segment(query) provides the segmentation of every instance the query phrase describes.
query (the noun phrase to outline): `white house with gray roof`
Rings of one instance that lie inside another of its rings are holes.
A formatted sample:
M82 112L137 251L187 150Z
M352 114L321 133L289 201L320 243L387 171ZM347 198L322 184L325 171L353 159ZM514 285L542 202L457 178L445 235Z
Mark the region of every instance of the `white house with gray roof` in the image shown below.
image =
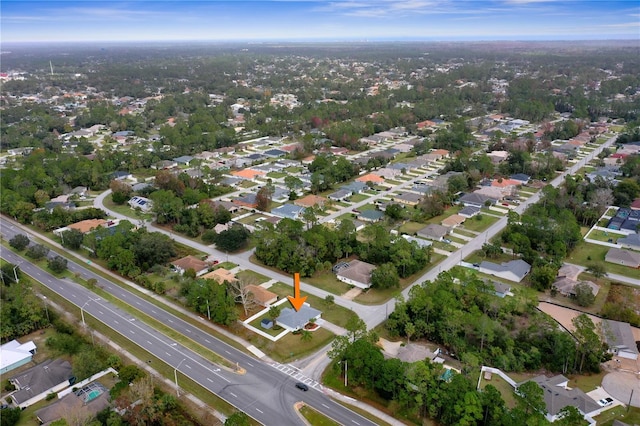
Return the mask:
M480 263L479 272L486 274L491 275L511 281L515 282L519 282L530 272L531 266L522 259L511 260L511 261L498 264L492 262L484 261Z
M305 328L303 327L312 320L318 320L323 312L311 307L308 303L304 303L298 312L292 308L283 308L280 315L276 320L277 324L291 332Z
M624 358L635 360L637 360L639 353L633 332L629 323L603 319L602 322L602 330L605 341L609 347L609 351L615 355Z
M342 268L336 274L338 280L362 289L368 289L371 285L371 277L372 273L376 268L376 266L359 260L352 260L348 265L348 267Z

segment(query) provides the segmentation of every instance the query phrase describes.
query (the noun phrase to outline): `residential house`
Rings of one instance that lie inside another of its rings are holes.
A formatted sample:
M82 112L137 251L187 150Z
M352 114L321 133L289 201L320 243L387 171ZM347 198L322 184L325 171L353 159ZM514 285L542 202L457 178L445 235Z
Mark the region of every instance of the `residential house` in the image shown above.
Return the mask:
M421 238L417 238L403 233L402 237L406 240L411 243L415 242L419 247L423 248L431 246L433 243L430 241Z
M357 194L362 192L363 191L367 188L367 186L365 182L361 182L355 181L348 184L342 186L340 189L348 190L349 191L353 194Z
M458 214L454 214L444 219L441 223L444 226L452 229L460 225L465 222L466 218L466 217L463 216Z
M124 171L115 171L117 172L113 172L111 176L113 180L121 180L119 181L130 179L132 178L132 174L130 172Z
M529 273L531 268L529 264L523 260L519 259L511 260L511 261L498 264L492 262L484 261L480 263L479 272L486 274L491 275L515 282L520 282Z
M185 155L173 159L173 161L177 163L178 164L187 165L195 158L192 156Z
M609 351L616 356L628 359L637 360L639 355L639 353L633 332L629 323L604 319L603 319L601 324L604 340L609 347Z
M347 266L339 269L336 275L338 280L362 289L368 289L371 285L371 275L376 266L359 260L353 260L347 264Z
M640 268L640 253L635 252L616 248L611 248L607 253L605 257L605 261L608 262L630 267L633 268Z
M539 375L530 380L534 382L543 390L547 421L553 422L559 419L561 410L567 406L571 405L578 409L583 416L590 417L586 420L595 426L595 422L591 422L591 415L595 415L599 413L601 407L596 402L596 401L577 388L569 388L568 383L569 379L561 375L555 376L550 378L543 375ZM518 383L517 387L527 382Z
M346 189L341 189L339 190L334 192L328 195L328 198L334 201L343 201L353 195L351 191Z
M307 208L312 207L322 208L327 200L326 198L316 195L311 194L295 200L294 203L295 205Z
M264 155L271 158L276 158L283 157L287 155L287 152L283 150L277 149L271 149L263 152Z
M309 323L312 320L316 320L320 318L322 312L311 307L308 303L304 303L298 312L292 308L284 308L281 312L280 316L276 319L276 323L287 330L291 332L303 329L305 325Z
M365 222L369 222L371 223L380 221L384 216L384 212L377 210L364 210L359 213L358 213L356 218L361 221Z
M375 174L386 179L392 179L397 176L402 174L401 170L393 168L387 167L376 170Z
M248 285L244 288L252 295L253 300L260 305L267 308L278 300L278 295L270 291L263 287L255 285Z
M187 270L192 269L195 271L197 277L207 273L208 269L210 265L206 262L195 257L190 255L182 258L175 261L171 262L173 269L180 274L184 274Z
M511 181L512 180L519 181L521 185L526 185L530 182L528 181L532 178L528 175L523 173L518 173L510 176Z
M0 346L0 374L5 374L14 369L31 362L33 356L37 350L36 346L31 340L22 344L15 339Z
M421 194L417 194L409 192L404 192L394 196L393 200L399 203L410 206L415 206L419 204L423 197Z
M598 294L600 286L596 284L591 281L576 280L569 277L563 276L558 276L552 286L554 288L561 294L565 296L574 297L576 294L575 289L578 284L586 284L590 289L594 296Z
M210 205L214 210L221 209L227 210L232 214L236 214L239 210L238 206L233 203L233 202L209 199L201 200L201 203L206 203Z
M84 234L86 234L100 227L107 225L107 221L103 219L89 219L81 221L69 225L65 228L53 232L57 234L61 231L64 232L63 230L69 230L73 229L78 231Z
M364 183L371 182L375 184L383 184L385 180L384 179L384 178L378 175L373 173L369 173L364 175L357 178L356 179L357 182L362 182Z
M110 395L108 390L99 382L92 382L73 392L67 394L53 403L36 411L35 414L40 423L49 425L68 414L73 413L74 418L79 419L88 419L95 418L97 413L109 407L110 403Z
M508 295L510 295L511 288L512 287L507 284L495 281L491 281L491 286L493 287L494 293L497 297L503 298Z
M458 201L465 206L471 206L481 208L485 206L485 204L494 204L497 200L494 198L475 192L471 193L467 193L461 196Z
M89 190L88 187L82 186L77 186L70 191L70 195L74 196L74 195L82 198L86 196Z
M23 409L33 404L46 398L48 394L57 392L67 387L75 382L71 365L68 361L60 359L54 360L47 360L13 377L9 378L9 382L15 386L17 390L11 396L17 406Z
M153 201L147 198L139 196L134 196L128 201L128 205L134 209L140 208L139 209L144 212L150 212L153 206Z
M497 164L507 160L509 154L508 151L492 151L487 154L487 155L492 162L492 163Z
M219 284L223 284L225 281L230 283L234 283L238 281L238 280L234 273L224 268L218 268L214 270L203 275L201 278L206 279L214 280Z
M295 220L299 220L302 216L305 210L304 207L288 203L271 210L271 213L276 216L283 218L287 218Z
M459 211L458 215L459 215L466 218L470 218L480 213L481 211L480 207L474 206L467 206L463 208L463 209Z
M250 193L243 196L238 197L233 199L232 202L233 203L239 206L241 206L250 209L255 209L257 206L257 199L256 201L257 194L253 193Z
M617 240L617 244L625 248L627 248L635 250L640 250L640 234L636 233L634 233L626 236Z
M243 179L249 180L253 180L258 177L261 176L265 175L266 173L262 171L250 169L242 169L244 170L235 171L231 172L232 175Z
M168 160L162 160L155 163L150 166L152 169L159 170L166 170L175 168L179 165L176 161Z
M442 241L445 236L450 232L450 228L441 225L435 224L429 224L417 232L417 236L431 240L438 241Z

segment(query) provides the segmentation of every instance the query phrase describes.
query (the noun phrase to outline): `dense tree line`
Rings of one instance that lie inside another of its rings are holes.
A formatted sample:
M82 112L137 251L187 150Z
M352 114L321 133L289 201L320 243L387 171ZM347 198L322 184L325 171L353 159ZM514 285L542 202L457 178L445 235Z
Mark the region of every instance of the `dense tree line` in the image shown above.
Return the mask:
M424 361L412 363L403 362L395 358L385 358L375 342L376 336L365 335L339 347L334 346L330 354L333 361L332 367L335 375L348 370L347 382L351 389L364 388L376 398L388 401L389 408L399 414L418 421L424 418L430 418L443 425L493 425L497 426L526 425L539 426L552 424L545 419L546 410L542 388L533 382L527 382L519 386L515 395L516 403L514 408L507 407L500 392L490 383L480 391L476 390L475 380L466 373L460 374L445 371L442 365ZM553 423L565 426L583 425L582 415L572 406L560 413L561 419Z
M424 268L429 263L431 251L427 248L422 248L401 238L394 237L381 225L375 224L367 227L363 237L364 241L357 240L353 221L347 219L341 220L334 231L322 225L314 225L305 230L302 222L284 219L274 227L268 225L263 229L256 232L256 257L266 265L273 266L290 273L298 272L303 276L310 276L318 270L327 270L339 259L356 254L364 261L378 265L392 264L391 272L386 266L383 270L397 275L395 279L387 275L374 282L374 287L398 286L397 277L404 278Z

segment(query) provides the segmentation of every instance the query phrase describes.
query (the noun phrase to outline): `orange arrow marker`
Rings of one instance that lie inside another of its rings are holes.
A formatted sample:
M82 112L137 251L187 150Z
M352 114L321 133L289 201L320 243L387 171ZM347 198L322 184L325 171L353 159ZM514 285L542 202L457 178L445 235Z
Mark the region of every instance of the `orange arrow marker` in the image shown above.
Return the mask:
M299 311L302 306L307 298L308 296L300 297L300 278L299 273L294 273L294 296L287 296L291 304L296 311Z

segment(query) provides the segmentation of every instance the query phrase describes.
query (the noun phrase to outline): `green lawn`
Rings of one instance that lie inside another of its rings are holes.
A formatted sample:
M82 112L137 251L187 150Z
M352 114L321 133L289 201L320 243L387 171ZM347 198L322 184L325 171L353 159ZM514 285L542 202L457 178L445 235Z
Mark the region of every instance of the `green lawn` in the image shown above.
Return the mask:
M600 415L594 418L596 419L598 425L605 426L612 426L614 421L615 420L619 420L628 424L640 424L640 408L632 407L628 410L623 406L618 406L607 410Z
M279 179L288 176L288 174L283 172L269 172L268 174L267 172L267 177L275 179Z
M301 296L307 296L307 302L313 307L322 311L322 318L332 323L342 327L345 327L348 320L353 317L358 315L354 312L341 306L335 304L329 304L319 297L301 292ZM288 296L292 295L292 287L280 282L277 282L268 289L277 294L280 298L284 298ZM283 306L287 307L290 305L284 304Z
M259 317L249 323L249 324L257 329L274 337L280 334L283 330L283 328L279 326L274 325L272 328L268 329L263 328L261 325L261 321L266 318L270 318L267 312L266 314Z
M584 242L580 242L576 248L571 253L567 260L570 263L586 266L596 261L604 261L606 254L610 248L608 247L598 245ZM637 278L638 274L638 270L620 265L605 262L606 271L634 278Z
M313 426L340 426L340 424L336 422L312 408L306 405L301 407L299 411L302 416Z
M411 235L412 235L416 234L419 230L425 227L426 225L422 223L408 221L399 228L399 232L404 233Z
M241 336L266 353L272 358L279 362L289 362L303 358L315 352L319 349L329 344L336 335L321 327L316 330L311 332L312 339L308 341L303 341L300 334L297 335L290 333L285 336L276 342L271 341L263 337L256 334L245 328L240 332Z
M236 277L241 280L246 280L255 284L255 285L259 285L266 282L270 281L270 278L251 270L245 270L237 273Z
M466 220L461 226L461 230L466 230L478 232L482 232L500 219L486 214L481 213L478 215L473 217ZM495 214L495 212L492 213Z
M620 238L626 237L625 235L612 232L595 229L591 232L589 234L588 238L599 241L615 243Z
M337 295L341 295L350 290L351 287L347 284L342 282L337 279L335 274L330 271L318 271L311 277L306 278L303 280L314 286L334 294Z
M428 266L415 274L400 280L400 285L398 288L386 289L369 289L357 296L354 300L357 302L364 304L379 304L385 302L399 294L404 289L415 282L422 274L434 267L438 267L436 265L446 257L444 255L436 254L432 254L431 261Z
M123 215L130 217L134 223L138 220L152 220L154 216L150 213L144 213L139 210L135 210L130 208L127 204L122 205L118 205L113 202L110 196L104 197L103 205L107 208L116 212Z
M349 198L352 203L355 203L363 201L369 198L369 196L364 194L355 194L349 197Z

